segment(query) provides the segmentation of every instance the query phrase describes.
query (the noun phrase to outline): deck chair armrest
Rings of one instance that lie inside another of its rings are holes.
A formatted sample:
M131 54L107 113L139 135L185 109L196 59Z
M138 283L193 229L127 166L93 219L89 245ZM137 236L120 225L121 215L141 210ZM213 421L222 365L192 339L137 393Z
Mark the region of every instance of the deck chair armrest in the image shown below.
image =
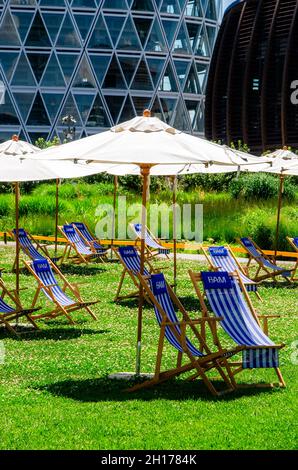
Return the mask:
M256 316L260 319L273 318L281 318L281 315L276 315L278 314L274 315L274 314L272 315L258 315Z

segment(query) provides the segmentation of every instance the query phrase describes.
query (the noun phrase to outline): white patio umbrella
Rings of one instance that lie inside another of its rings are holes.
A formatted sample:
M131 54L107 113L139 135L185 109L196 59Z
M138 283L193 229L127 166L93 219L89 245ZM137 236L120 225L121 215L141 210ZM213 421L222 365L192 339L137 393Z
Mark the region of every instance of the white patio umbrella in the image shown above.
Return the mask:
M298 155L292 152L286 147L283 148L276 151L265 156L270 160L270 167L262 171L267 173L280 175L280 182L278 196L277 221L276 222L275 245L275 260L277 255L281 213L282 201L282 197L284 190L284 181L286 176L298 176Z
M79 141L68 143L56 148L49 148L30 158L56 160L84 160L91 164L100 163L124 165L133 164L139 168L139 173L143 179L142 207L141 264L141 273L144 273L145 234L148 181L150 174L154 174L160 168L165 171L165 175L170 174L174 175L187 170L191 164L202 165L207 168L216 164L225 166L228 170L231 166L238 171L244 166L256 165L265 162L257 157L252 157L244 153L235 151L229 148L181 132L169 126L157 118L151 116L150 110L145 110L142 118L138 117L112 128L108 131L85 138ZM140 285L138 323L136 373L140 374L140 363L142 328L143 289Z
M18 235L19 227L19 183L22 182L52 180L82 177L101 172L99 168L95 169L83 163L74 163L70 161L46 161L41 160L33 161L27 157L40 152L40 149L26 142L19 140L17 136L13 136L11 140L0 144L0 182L13 183L15 188L15 203L16 235L16 291L19 292L19 239Z

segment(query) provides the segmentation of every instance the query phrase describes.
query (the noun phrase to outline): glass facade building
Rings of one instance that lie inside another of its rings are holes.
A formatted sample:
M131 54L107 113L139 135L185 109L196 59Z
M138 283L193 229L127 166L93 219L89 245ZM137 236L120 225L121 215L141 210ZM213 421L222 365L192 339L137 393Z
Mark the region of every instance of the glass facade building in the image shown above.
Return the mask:
M298 34L298 0L243 0L232 4L225 14L217 39L213 55L208 81L206 101L206 138L228 142L242 140L254 151L262 151L287 145L298 148L298 65L297 56Z
M204 133L204 96L210 59L217 33L221 4L221 0L6 0L0 0L0 141L7 140L14 132L26 140L34 142L39 137L50 138L57 137L64 139L62 117L72 115L76 121L76 138L102 131L117 123L132 118L148 107L159 117L180 129L189 132Z

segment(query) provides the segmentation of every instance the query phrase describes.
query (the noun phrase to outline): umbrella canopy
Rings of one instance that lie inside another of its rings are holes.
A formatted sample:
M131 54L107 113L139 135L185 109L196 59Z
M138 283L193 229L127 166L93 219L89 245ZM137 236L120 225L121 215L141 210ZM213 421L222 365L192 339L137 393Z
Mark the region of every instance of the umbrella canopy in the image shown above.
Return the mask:
M24 141L19 140L17 136L13 136L12 139L0 144L0 182L22 182L47 180L60 178L61 179L82 177L91 175L106 170L105 166L101 169L86 165L85 162L79 163L74 163L70 161L52 162L41 159L33 162L29 157L32 157L34 154L41 153L40 149Z
M62 145L56 148L51 148L41 151L39 155L31 157L35 159L42 158L52 160L80 159L90 162L97 162L113 164L131 164L139 166L144 165L157 166L180 165L180 167L171 169L171 174L176 174L184 170L184 165L195 164L204 164L208 165L219 164L229 166L233 165L236 171L243 165L254 165L267 161L256 157L252 157L242 152L238 152L231 149L206 140L186 134L171 127L155 117L150 117L150 112L146 111L143 117L138 117L112 128L108 131L101 133L73 142ZM169 174L168 170L161 168L160 172L156 169L156 174ZM186 173L191 170L185 168Z
M280 149L274 152L267 155L266 157L272 161L269 168L262 170L269 173L283 175L287 176L294 175L298 175L298 155L292 152L285 147L284 149Z

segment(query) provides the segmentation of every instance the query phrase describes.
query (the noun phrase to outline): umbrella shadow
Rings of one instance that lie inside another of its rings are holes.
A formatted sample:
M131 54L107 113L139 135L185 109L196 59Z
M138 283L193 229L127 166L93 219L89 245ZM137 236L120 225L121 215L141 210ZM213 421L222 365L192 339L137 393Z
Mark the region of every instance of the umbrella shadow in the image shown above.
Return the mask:
M87 266L67 265L63 265L58 268L66 275L87 276L93 276L96 274L98 274L106 272L107 270L103 265L99 266Z
M18 336L11 335L7 332L4 329L0 331L0 339L5 339L9 337L10 340L22 341L41 341L48 340L63 341L75 339L87 335L97 335L110 333L110 330L100 330L73 328L54 328L47 330L29 330L22 335Z
M149 401L163 399L180 402L191 400L214 402L221 400L226 401L231 401L236 400L242 397L256 396L265 393L272 393L276 391L270 389L253 387L249 388L239 389L234 392L217 397L212 396L202 381L198 380L192 382L181 380L171 380L164 384L132 393L128 389L140 381L126 381L125 384L122 380L105 377L103 378L83 380L67 380L33 388L53 395L70 399L80 402L98 403L99 402L125 402L134 400L143 401ZM212 381L217 390L225 390L224 382Z

